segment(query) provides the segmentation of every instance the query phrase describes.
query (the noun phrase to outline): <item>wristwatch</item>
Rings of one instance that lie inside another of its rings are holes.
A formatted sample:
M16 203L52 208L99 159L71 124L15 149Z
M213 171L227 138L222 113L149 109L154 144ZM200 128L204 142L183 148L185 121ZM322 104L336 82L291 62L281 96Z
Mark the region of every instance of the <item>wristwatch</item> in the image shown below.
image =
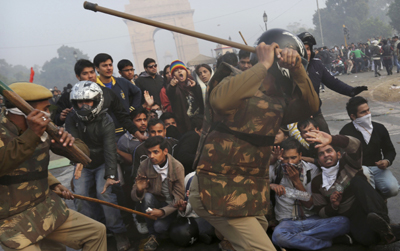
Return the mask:
M109 175L108 174L107 179L109 178L110 179L115 179L115 175Z

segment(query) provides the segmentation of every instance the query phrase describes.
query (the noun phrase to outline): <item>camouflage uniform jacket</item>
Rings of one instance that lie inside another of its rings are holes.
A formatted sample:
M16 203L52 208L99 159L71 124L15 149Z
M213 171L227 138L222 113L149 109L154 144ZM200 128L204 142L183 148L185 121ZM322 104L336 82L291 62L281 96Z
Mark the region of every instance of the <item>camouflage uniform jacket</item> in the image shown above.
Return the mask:
M50 140L49 138L44 142L29 128L21 134L21 130L5 116L5 109L3 109L0 115L0 157L1 161L0 166L0 241L4 246L15 249L21 249L39 241L59 227L68 218L68 212L64 203L61 198L48 188L50 186L59 183L48 171ZM20 180L15 184L15 180L23 177L28 177L26 183ZM28 178L37 175L37 179Z
M257 147L232 135L215 130L210 131L210 125L220 120L232 130L248 134L274 137L281 125L291 123L308 117L318 111L319 101L311 82L303 67L291 72L294 82L291 98L284 97L281 91L275 91L274 95L270 94L275 81L273 74L267 74L267 70L263 65L258 64L248 70L242 72L226 64L220 67L210 82L207 92L205 112L205 120L197 154L198 161L197 169L200 197L204 207L212 215L228 217L240 217L265 215L268 209L269 199L269 176L268 172L269 162L272 146ZM230 71L230 76L224 77L225 73L218 74L222 71Z

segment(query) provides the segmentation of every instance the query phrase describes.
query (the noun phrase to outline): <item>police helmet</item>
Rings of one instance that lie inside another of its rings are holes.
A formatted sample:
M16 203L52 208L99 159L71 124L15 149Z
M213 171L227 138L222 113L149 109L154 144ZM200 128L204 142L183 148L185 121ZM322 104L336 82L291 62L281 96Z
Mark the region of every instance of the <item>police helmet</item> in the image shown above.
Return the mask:
M308 64L307 56L307 52L303 43L297 36L290 32L286 30L278 28L274 28L276 29L271 29L265 32L260 36L256 42L256 46L257 45L263 42L266 44L278 43L280 49L289 48L297 51L301 58L301 62L306 69ZM276 59L274 63L268 71L275 77L275 82L282 86L285 93L292 88L289 87L292 85L292 80L288 69L281 67ZM258 61L256 53L252 53L251 59L254 63Z

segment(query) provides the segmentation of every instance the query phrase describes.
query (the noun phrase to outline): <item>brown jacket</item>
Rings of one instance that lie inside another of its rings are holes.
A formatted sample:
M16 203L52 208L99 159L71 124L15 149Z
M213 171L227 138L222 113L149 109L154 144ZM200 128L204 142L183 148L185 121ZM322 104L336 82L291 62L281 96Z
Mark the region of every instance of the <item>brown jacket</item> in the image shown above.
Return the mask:
M322 173L315 177L312 181L312 194L314 206L313 210L321 217L325 218L340 215L348 216L347 214L352 206L356 198L351 189L345 189L350 186L351 179L357 175L358 175L366 179L362 170L362 148L359 140L351 136L339 135L332 136L332 146L339 147L345 152L339 161L339 169L336 180L333 186L328 190L322 187L323 182ZM337 184L341 185L343 189L342 199L337 210L334 209L330 201L330 197L337 189Z
M170 204L160 209L166 214L162 217L165 217L174 212L176 208L172 206L179 200L184 198L185 194L184 179L184 168L182 164L169 154L168 155L168 174L167 178L169 182L168 184L169 192L174 201ZM134 201L142 201L144 197L145 193L150 193L154 195L157 199L164 202L166 198L162 194L162 182L161 175L155 171L151 162L149 158L141 163L137 174L139 175L146 176L149 180L149 187L144 191L142 196L140 197L137 196L137 187L136 182L132 189L131 196Z

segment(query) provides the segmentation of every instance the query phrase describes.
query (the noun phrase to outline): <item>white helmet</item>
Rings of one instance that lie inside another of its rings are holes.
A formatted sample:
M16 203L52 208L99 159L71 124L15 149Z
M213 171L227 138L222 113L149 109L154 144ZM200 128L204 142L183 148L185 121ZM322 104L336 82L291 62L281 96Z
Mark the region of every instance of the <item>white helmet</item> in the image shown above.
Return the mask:
M104 102L104 98L102 89L95 83L91 81L81 81L77 83L72 89L70 95L70 100L77 115L82 121L90 121L94 119L101 111L103 107ZM85 100L93 100L93 106L83 105L82 107L78 107L77 101L82 101Z

